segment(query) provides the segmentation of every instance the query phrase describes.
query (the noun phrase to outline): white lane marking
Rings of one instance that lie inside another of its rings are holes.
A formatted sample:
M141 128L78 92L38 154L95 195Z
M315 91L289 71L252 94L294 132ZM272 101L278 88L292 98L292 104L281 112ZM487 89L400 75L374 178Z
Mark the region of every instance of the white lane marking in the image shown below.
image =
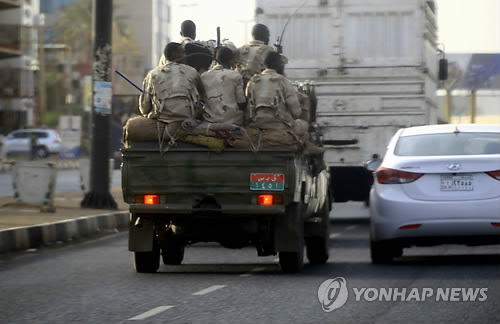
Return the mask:
M358 225L352 225L347 227L346 226L345 230L348 231L352 230L358 227Z
M174 307L175 306L160 306L153 309L142 314L136 316L129 319L131 321L141 320L154 316L158 314Z
M243 273L245 274L241 274L240 277L249 277L253 275L250 273Z
M227 285L215 285L210 287L194 293L192 295L200 296L203 295L210 293L217 290L225 287Z
M333 233L329 235L329 238L332 239L336 238L342 235L342 233Z

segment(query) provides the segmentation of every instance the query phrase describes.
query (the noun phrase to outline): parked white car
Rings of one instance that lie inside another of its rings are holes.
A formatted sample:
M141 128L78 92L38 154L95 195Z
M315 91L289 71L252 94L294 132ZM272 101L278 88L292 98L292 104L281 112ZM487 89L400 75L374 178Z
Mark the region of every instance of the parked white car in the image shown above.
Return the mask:
M8 154L15 153L31 153L31 140L32 136L36 136L37 140L35 155L39 158L43 158L52 153L60 153L62 148L61 139L55 130L47 129L24 129L20 130L15 130L4 137L2 148L2 157L7 158Z
M413 127L399 130L390 141L383 162L372 161L367 164L367 169L375 170L375 182L370 194L371 232L371 255L373 263L387 263L402 255L403 248L414 246L429 246L448 243L473 245L500 244L500 125L439 125Z

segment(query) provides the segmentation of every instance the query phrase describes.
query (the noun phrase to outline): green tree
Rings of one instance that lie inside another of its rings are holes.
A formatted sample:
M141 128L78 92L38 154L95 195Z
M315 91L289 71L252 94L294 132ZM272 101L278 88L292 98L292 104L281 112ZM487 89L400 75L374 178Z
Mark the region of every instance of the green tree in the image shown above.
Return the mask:
M70 46L74 57L77 57L80 62L91 62L93 54L92 30L93 32L92 20L93 10L92 6L93 0L79 0L68 6L63 9L61 17L54 27L57 34L56 42L64 43ZM113 18L113 28L119 32L113 35L117 36L121 39L130 40L131 36L130 30L126 22L127 17L115 15ZM119 7L114 5L114 11Z

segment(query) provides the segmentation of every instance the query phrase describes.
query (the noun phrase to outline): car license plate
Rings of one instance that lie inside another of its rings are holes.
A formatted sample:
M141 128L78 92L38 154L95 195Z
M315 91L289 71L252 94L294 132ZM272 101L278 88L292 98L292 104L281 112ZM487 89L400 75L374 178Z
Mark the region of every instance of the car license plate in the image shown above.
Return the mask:
M441 175L441 191L473 191L473 175Z
M284 178L285 180L284 174L264 173L251 173L250 178L250 190L273 191L284 191Z

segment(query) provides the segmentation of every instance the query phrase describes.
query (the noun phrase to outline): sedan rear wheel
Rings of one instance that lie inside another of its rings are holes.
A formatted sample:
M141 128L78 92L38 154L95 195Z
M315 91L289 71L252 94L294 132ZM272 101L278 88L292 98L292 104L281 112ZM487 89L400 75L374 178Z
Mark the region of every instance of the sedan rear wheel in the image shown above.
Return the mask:
M395 257L400 257L403 251L402 247L393 242L388 241L384 242L376 241L370 241L370 248L372 263L377 264L388 264L392 263Z

